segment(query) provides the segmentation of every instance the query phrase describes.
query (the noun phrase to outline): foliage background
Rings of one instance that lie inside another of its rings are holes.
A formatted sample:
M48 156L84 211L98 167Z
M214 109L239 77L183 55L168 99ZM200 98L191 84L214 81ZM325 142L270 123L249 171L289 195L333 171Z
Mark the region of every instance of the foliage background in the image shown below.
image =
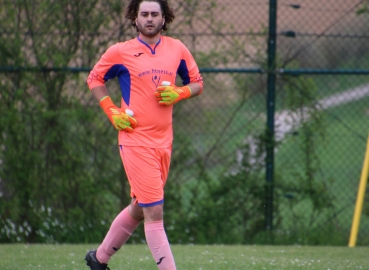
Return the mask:
M368 2L363 0L345 1L278 1L277 40L277 82L275 124L275 157L273 231L265 229L265 173L267 69L268 3L253 0L237 1L185 0L172 2L177 17L167 34L180 39L189 47L202 71L205 83L204 93L199 97L176 105L174 113L175 137L172 162L165 200L165 225L170 241L176 243L212 244L217 243L230 244L263 243L345 245L348 239L368 134ZM113 218L129 201L129 189L119 156L116 139L116 133L89 92L85 82L88 72L109 45L135 37L136 33L124 18L125 1L108 0L18 1L0 0L0 18L2 23L0 49L0 229L0 242L56 243L88 243L101 241ZM358 241L359 245L367 245L368 202L366 196ZM116 103L120 100L117 81L110 81L107 85ZM132 243L145 242L141 225L131 239Z

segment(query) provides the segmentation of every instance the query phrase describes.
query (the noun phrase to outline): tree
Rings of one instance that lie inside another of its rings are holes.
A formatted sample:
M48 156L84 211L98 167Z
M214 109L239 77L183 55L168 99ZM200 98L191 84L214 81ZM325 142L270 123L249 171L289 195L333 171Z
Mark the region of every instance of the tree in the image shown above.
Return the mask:
M0 96L0 145L2 149L0 155L1 165L0 170L1 190L0 205L1 241L8 242L24 241L29 242L62 241L75 242L88 241L105 229L104 221L109 224L111 217L105 208L115 208L108 194L117 192L122 198L121 204L128 199L121 195L126 187L126 182L122 174L120 161L116 159L116 149L105 145L116 146L114 130L102 128L108 122L102 120L96 111L98 107L89 92L85 83L86 73L63 72L63 67L90 67L102 48L126 34L128 25L123 22L124 1L73 0L55 1L13 1L1 0L0 5L6 8L0 13L3 29L0 50L0 66L11 66L16 72L4 73L0 74L0 83L3 90ZM80 231L91 231L91 234L81 234ZM108 183L107 179L114 179L114 183ZM97 35L102 31L106 35Z

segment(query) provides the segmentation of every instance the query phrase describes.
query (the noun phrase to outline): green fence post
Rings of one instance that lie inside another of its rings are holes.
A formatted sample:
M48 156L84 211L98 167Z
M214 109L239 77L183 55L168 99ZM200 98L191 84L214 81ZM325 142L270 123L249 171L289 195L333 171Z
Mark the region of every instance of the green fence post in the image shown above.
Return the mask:
M271 232L273 229L273 193L274 171L274 122L275 100L275 87L276 75L275 71L276 67L276 44L277 12L277 0L270 0L269 11L269 23L268 46L268 59L267 98L267 127L266 138L267 142L266 147L266 186L265 193L266 191L265 214L265 227L267 232Z

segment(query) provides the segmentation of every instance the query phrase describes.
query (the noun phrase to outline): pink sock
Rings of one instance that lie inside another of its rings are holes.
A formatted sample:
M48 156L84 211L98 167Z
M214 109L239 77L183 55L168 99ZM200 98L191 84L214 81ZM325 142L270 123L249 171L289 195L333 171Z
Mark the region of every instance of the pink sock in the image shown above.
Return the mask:
M147 243L157 265L160 270L175 270L176 268L173 256L170 247L164 228L163 221L144 222L144 226L145 234Z
M102 243L97 250L96 255L97 258L100 263L105 263L107 264L111 256L115 254L117 250L119 250L124 243L129 239L135 229L136 229L140 222L132 218L129 212L127 207L116 217L112 223L110 228Z

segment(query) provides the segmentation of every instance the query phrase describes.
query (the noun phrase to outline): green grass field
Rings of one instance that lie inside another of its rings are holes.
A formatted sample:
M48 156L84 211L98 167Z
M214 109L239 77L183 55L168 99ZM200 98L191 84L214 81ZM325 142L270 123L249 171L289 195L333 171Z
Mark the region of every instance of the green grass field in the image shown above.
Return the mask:
M301 246L203 246L188 246L173 245L172 250L176 260L178 269L183 270L207 269L211 270L224 269L321 269L337 270L342 269L369 269L369 247L357 247L353 248L343 247ZM9 245L0 245L0 269L4 270L49 269L87 270L84 259L85 253L95 245L33 245L17 244ZM126 245L111 259L109 266L111 270L143 270L158 269L146 245Z

